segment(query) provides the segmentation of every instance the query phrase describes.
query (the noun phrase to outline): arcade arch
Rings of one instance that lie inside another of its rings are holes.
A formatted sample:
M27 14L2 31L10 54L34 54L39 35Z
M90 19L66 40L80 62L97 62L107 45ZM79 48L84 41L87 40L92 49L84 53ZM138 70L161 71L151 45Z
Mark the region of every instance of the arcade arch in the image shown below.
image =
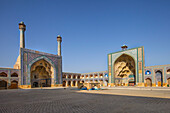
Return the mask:
M66 81L63 81L63 87L66 87Z
M7 77L7 74L5 72L1 72L0 75L0 77Z
M10 88L13 89L17 89L18 87L18 81L14 80L11 82L11 84Z
M1 82L0 80L0 89L7 89L7 81L2 80Z
M76 86L76 81L74 79L73 84L73 86Z
M14 72L14 73L11 74L11 77L18 77L18 74Z
M170 74L170 69L168 69L167 72L167 74Z

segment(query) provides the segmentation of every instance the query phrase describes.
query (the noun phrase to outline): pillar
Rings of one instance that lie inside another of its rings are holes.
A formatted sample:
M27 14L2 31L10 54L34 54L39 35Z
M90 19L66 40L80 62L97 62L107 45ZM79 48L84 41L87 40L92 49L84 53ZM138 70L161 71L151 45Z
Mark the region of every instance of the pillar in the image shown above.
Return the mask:
M61 46L62 38L59 34L57 37L58 47L58 56L61 56Z
M78 86L78 82L77 80L75 86L77 87Z
M68 87L68 81L66 79L66 87Z
M98 77L97 79L99 83L99 73L97 73Z
M71 88L73 85L73 81L71 81Z
M20 22L19 24L20 36L20 48L25 48L25 37L24 33L26 29L26 24L25 26L24 22Z

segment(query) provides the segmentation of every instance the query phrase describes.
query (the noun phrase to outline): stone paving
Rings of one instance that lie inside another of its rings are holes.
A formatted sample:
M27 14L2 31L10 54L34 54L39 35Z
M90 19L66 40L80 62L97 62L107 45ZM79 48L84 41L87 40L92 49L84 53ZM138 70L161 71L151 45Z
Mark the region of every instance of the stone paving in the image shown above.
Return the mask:
M0 90L0 113L114 113L130 113L128 112L135 113L142 113L146 112L153 113L159 112L161 113L165 112L169 112L170 100L170 99L156 98L139 97L133 96L122 96L118 95L102 94L95 94L83 92L80 93L75 90L63 89L34 89L24 90L20 89L18 90Z
M170 92L169 88L168 90L159 89L161 90L155 89L157 90L153 89L131 89L129 88L125 89L117 88L113 88L115 89L103 90L94 91L96 90L89 91L86 91L82 90L78 92L82 92L90 93L101 94L106 94L117 95L132 96L147 97L163 98L167 98L170 99Z

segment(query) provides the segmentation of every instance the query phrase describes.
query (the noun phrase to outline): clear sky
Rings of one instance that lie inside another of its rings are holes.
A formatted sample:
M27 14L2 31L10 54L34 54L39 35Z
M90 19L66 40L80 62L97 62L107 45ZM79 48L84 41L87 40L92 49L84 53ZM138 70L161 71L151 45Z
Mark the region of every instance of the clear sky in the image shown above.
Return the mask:
M145 66L170 64L170 0L0 0L0 67L13 67L14 63L15 63L19 53L19 34L18 23L22 21L26 24L26 48L54 54L57 54L57 42L56 37L60 34L63 39L62 45L63 67L63 71L70 72L84 72L103 71L107 70L107 54L112 52L121 51L120 45L127 44L131 48L140 46L144 46L145 52Z

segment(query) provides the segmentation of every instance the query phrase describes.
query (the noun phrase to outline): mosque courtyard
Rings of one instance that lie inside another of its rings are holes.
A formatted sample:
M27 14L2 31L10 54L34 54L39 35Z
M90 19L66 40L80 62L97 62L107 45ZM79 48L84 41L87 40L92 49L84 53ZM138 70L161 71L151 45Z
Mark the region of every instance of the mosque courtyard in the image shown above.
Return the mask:
M170 90L168 89L163 90L155 89L131 89L125 88L127 89L120 88L114 89L109 89L97 91L82 91L74 90L67 88L68 89L61 88L57 88L59 89L24 89L4 90L0 90L0 112L3 113L94 113L125 112L123 113L130 112L163 112L167 112L169 111L170 99Z

